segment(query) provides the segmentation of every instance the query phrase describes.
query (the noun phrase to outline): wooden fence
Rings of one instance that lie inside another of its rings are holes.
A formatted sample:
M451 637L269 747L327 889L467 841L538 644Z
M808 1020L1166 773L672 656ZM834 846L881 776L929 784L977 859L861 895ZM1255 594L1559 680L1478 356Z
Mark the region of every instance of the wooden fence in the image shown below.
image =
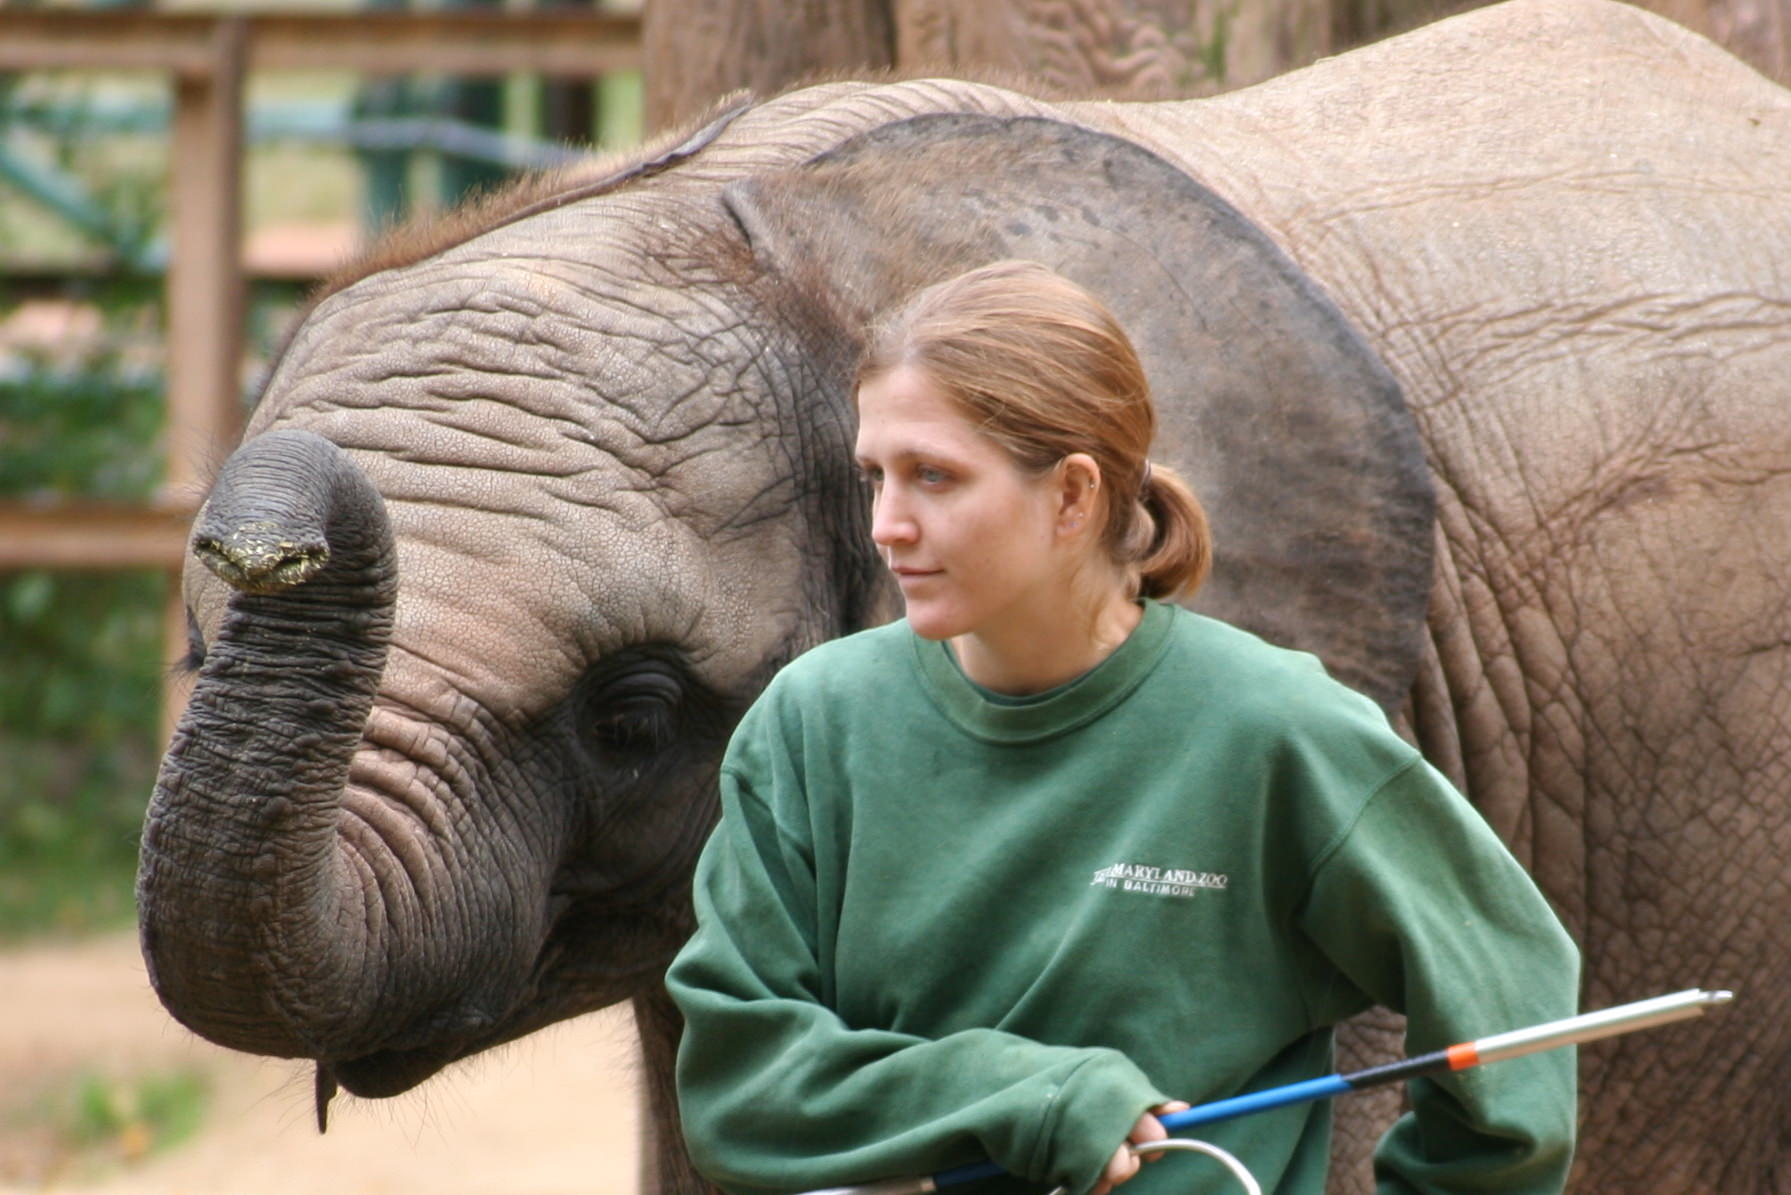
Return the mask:
M210 14L10 9L0 13L0 72L58 69L158 71L171 76L174 96L169 203L172 248L166 275L166 469L158 496L137 507L64 500L45 504L0 501L0 568L108 569L154 567L170 572L164 634L170 660L186 653L186 633L178 583L202 462L220 462L240 433L246 287L241 254L244 80L249 71L272 69L331 69L385 75L416 73L485 76L518 72L583 79L641 67L638 17L558 9L512 14L488 11ZM184 697L170 681L163 698L163 732L170 731Z

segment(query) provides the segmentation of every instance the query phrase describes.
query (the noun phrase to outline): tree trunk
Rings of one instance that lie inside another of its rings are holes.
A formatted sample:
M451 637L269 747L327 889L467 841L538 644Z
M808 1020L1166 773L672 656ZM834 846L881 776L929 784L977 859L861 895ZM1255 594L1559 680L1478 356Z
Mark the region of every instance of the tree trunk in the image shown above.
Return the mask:
M893 39L889 0L654 0L645 7L642 30L646 88L645 122L652 131L695 118L724 94L744 88L766 97L816 75L865 73L893 66Z
M1674 21L1714 41L1776 81L1791 84L1791 0L1627 0L1631 3ZM1494 0L1324 0L1331 9L1330 39L1335 53L1380 39L1489 3Z
M948 70L997 70L1036 78L1043 89L1066 95L1136 100L1200 96L1255 82L1311 61L1329 51L1329 0L1195 0L982 0L895 0L898 66L905 73L932 66Z
M1674 20L1715 41L1769 77L1791 86L1791 0L1635 0L1643 7Z
M1002 74L1036 79L1042 88L1080 96L1145 99L1202 95L1255 82L1314 60L1332 50L1331 0L974 0L729 0L653 0L643 14L648 126L656 129L694 117L729 91L745 87L766 96L821 73L863 73L893 67L905 76L934 71Z
M1252 84L1334 54L1465 11L1491 0L788 0L650 0L644 16L648 127L656 129L695 117L724 94L745 87L764 97L822 73L852 74L892 68L904 76L933 72L1006 75L1034 81L1038 90L1080 97L1155 99L1201 96ZM1642 6L1703 33L1780 82L1791 82L1791 0L1634 0Z

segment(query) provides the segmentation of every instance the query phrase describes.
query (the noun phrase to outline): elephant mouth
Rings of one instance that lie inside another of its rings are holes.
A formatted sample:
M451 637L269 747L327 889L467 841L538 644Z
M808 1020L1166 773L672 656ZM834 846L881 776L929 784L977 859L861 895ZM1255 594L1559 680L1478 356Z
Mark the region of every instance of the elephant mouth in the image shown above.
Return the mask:
M537 1003L538 980L506 1015L461 1010L454 1030L443 1031L439 1021L408 1036L411 1044L392 1044L354 1057L317 1059L317 1089L319 1124L323 1123L329 1099L338 1088L360 1098L381 1099L402 1095L456 1062L509 1042L568 1013Z
M318 1061L320 1114L328 1100L323 1091L337 1086L361 1098L388 1098L402 1094L419 1085L470 1051L458 1046L440 1045L434 1047L383 1050L352 1059L322 1060Z
M608 958L608 952L573 948L557 933L541 949L530 981L502 1014L461 1010L454 1031L443 1031L440 1019L408 1036L410 1044L395 1044L353 1057L317 1060L317 1108L320 1125L326 1122L328 1103L338 1088L360 1098L381 1099L402 1095L458 1061L512 1041L560 1020L629 999L662 974L670 959L656 937L653 948L632 950L637 957L629 966L604 966L596 974L590 970L589 957Z

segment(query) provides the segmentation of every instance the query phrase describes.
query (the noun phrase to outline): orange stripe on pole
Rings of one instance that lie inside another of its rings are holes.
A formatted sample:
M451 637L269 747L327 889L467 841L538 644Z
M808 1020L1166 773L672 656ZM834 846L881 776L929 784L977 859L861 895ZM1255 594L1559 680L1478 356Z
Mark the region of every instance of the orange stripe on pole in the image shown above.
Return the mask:
M1480 1060L1475 1043L1470 1042L1451 1046L1446 1051L1449 1064L1451 1071L1457 1071L1477 1066Z

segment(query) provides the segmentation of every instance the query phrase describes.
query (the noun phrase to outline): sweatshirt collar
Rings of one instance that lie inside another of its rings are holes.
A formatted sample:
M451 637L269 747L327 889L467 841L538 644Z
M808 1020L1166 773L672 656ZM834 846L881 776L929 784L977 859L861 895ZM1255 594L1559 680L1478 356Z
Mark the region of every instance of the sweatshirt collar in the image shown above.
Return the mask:
M1143 616L1125 641L1103 661L1084 674L1043 693L1021 697L998 694L968 679L947 642L927 640L910 632L914 663L923 688L944 716L971 736L994 743L1022 743L1040 740L1068 732L1094 721L1125 699L1157 665L1167 648L1175 607L1150 599L1143 599Z

